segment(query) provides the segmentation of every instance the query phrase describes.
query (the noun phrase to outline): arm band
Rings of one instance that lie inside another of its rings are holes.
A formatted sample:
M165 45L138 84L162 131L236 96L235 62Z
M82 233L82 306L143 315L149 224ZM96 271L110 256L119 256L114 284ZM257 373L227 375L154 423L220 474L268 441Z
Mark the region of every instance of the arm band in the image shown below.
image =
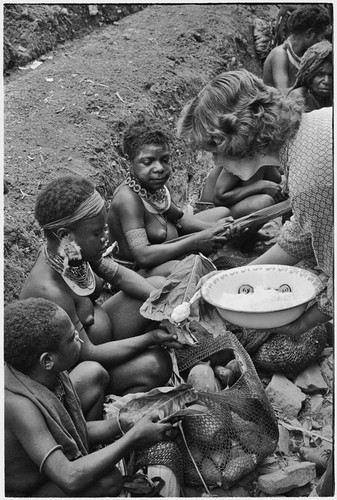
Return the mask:
M55 451L59 449L63 449L62 445L56 445L47 453L41 462L39 469L40 474L42 473L43 467L46 461L51 454Z
M134 248L138 247L139 246L147 246L150 244L147 235L146 231L143 227L138 229L132 229L128 231L125 232L125 237L127 241L130 251L132 252Z

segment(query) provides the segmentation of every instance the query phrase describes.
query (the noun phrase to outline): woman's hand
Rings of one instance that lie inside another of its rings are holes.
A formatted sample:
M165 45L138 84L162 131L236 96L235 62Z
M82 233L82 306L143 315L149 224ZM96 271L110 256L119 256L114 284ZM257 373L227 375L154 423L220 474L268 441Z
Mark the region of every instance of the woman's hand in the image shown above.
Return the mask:
M205 230L201 231L194 236L196 243L196 250L202 253L207 256L216 251L224 245L231 237L231 225L225 230L223 224L217 225Z
M317 326L322 325L328 322L331 318L322 312L318 309L317 304L315 304L305 311L298 319L293 322L283 326L276 328L270 329L269 332L273 334L282 334L286 335L295 340L299 338L299 336Z
M177 335L169 332L167 330L161 329L156 329L150 332L152 334L153 338L153 343L159 345L170 348L179 349L183 347L181 343L177 341Z
M177 431L171 423L159 423L159 418L158 413L154 411L146 415L133 426L131 432L135 433L135 444L137 448L146 447L159 441L170 439L174 437Z

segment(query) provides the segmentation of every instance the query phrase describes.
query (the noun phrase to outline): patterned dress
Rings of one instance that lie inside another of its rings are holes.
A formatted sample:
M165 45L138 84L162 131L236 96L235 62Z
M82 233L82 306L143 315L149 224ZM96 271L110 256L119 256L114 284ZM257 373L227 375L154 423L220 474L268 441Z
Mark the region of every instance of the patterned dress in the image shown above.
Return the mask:
M332 317L333 313L333 180L332 153L332 108L323 108L302 115L300 126L295 136L285 144L280 153L280 159L288 178L288 187L293 209L293 216L283 227L278 243L287 253L302 260L306 260L314 258L317 271L323 273L327 287L317 296L317 304L320 311Z

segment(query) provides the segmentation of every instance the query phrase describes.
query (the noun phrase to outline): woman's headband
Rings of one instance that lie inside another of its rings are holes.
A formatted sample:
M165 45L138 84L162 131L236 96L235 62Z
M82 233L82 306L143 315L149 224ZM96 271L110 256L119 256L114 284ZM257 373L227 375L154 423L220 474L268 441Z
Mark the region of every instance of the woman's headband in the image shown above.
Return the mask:
M50 222L42 226L42 229L47 230L51 230L69 226L81 220L91 218L99 214L104 206L104 201L98 192L94 190L93 194L79 205L77 209L73 213L73 214L58 220Z

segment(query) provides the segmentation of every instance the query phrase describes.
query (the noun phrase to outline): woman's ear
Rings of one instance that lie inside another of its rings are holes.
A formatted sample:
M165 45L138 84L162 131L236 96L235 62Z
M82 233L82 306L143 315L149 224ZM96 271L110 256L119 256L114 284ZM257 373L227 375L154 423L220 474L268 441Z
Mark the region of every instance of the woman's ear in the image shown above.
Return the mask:
M46 353L41 354L39 360L41 366L46 370L51 370L54 366L54 362L52 358L48 352L44 352Z
M69 228L60 228L56 230L55 234L60 241L64 238L64 237L69 236L70 232Z

